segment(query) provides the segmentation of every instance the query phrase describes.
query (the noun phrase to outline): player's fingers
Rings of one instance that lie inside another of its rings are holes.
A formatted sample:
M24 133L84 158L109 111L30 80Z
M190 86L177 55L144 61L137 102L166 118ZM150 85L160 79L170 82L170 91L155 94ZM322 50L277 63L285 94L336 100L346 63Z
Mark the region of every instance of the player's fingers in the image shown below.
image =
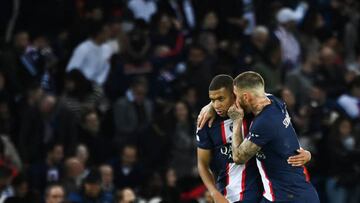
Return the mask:
M305 150L301 148L296 151L299 153L305 152Z
M196 122L197 128L200 128L200 123L201 119L199 114L197 118L197 124Z
M298 167L303 166L303 164L299 164L301 163L297 164L292 164L293 167Z
M203 126L203 122L204 118L203 113L200 112L199 116L198 114L198 123L197 121L198 125L198 129L199 127L201 129Z
M306 161L304 160L288 160L287 162L290 164L303 163Z
M289 159L295 159L304 158L306 157L302 154L298 154L300 155L295 155L288 158Z
M304 158L291 158L293 159L289 159L286 161L291 162L303 161L307 160Z
M288 159L287 162L290 163L299 163L297 162L301 163L305 162L305 159L301 158L297 159Z
M200 117L199 124L199 128L202 129L203 128L205 124L204 119L205 121L204 117Z
M287 163L293 166L300 166L304 165L304 162L302 161L298 161L294 162L289 162Z

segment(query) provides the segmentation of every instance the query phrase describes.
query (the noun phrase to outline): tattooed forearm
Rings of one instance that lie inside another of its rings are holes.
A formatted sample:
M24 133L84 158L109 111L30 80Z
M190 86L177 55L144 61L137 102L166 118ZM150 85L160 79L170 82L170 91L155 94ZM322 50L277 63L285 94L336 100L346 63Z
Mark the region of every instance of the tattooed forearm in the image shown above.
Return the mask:
M233 122L233 126L232 143L232 149L234 149L240 146L240 145L243 141L242 122L243 123L242 119L238 119L240 120L234 120Z
M241 145L237 147L232 149L232 153L234 162L237 164L243 164L245 163L259 151L260 151L261 147L258 146L250 141L246 139L241 143Z
M244 141L243 137L244 137L242 129L242 119L238 119L233 121L233 125L232 146L232 155L233 161L237 164L243 164L245 163L259 151L260 151L261 147L257 146L257 145L246 139Z

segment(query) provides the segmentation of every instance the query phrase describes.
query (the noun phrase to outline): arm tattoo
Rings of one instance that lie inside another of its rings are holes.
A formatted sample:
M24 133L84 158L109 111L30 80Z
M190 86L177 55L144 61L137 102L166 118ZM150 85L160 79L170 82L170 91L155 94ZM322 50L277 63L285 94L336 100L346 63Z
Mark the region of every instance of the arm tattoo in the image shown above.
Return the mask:
M245 140L243 139L242 124L242 119L240 123L240 121L234 121L234 127L232 141L232 155L233 159L236 164L243 164L245 163L259 151L260 151L261 147L246 139Z

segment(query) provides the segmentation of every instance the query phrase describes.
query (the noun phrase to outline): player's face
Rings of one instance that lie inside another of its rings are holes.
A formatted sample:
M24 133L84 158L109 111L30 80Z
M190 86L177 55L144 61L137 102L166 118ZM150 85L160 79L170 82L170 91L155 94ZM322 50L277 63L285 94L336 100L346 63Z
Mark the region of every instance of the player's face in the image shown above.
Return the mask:
M221 88L217 90L209 91L209 97L211 101L211 103L216 112L219 116L223 117L227 116L227 112L231 105L233 105L234 101L234 96L232 92L224 87Z
M234 94L236 98L236 103L240 104L240 105L245 111L246 112L250 112L250 105L248 100L245 95L243 91L242 91L238 88L235 86L234 87Z

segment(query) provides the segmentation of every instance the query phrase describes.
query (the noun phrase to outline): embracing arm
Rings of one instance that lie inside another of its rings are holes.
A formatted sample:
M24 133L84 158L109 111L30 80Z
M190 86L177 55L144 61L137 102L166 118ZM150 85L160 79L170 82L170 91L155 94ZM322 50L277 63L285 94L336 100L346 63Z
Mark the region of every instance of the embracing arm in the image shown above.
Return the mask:
M214 109L211 104L210 102L209 104L208 104L202 108L198 116L197 121L197 128L201 129L205 126L206 122L208 122L208 126L211 127L213 122L215 119L216 114Z
M215 179L209 167L211 158L211 150L202 149L198 148L197 151L198 159L197 164L198 162L198 168L200 176L205 185L209 191L215 202L220 203L224 203L228 202L224 196L217 190L215 183Z
M311 153L309 151L305 150L302 148L301 148L297 150L298 154L293 156L289 157L287 161L289 161L287 162L293 166L303 166L311 160Z

